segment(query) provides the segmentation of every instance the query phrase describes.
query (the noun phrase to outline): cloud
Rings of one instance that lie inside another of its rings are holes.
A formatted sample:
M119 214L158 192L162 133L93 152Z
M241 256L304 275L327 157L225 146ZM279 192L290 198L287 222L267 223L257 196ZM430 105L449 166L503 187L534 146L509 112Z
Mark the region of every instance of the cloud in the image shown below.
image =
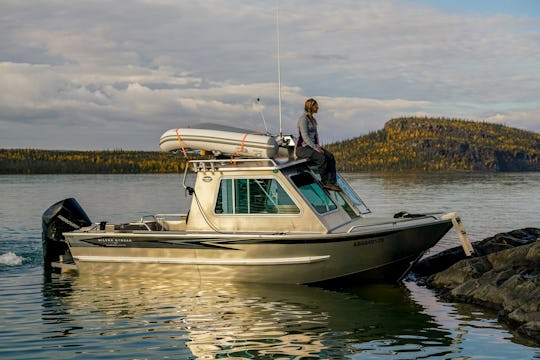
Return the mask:
M511 110L503 112L499 112L489 115L485 117L485 121L490 122L503 124L507 126L513 127L520 128L524 130L529 130L534 131L540 133L540 106L535 107Z
M36 3L7 1L1 3L0 44L0 147L26 147L29 129L44 136L32 138L32 143L46 148L114 148L120 144L125 148L156 149L158 135L170 128L210 122L260 130L264 128L261 111L271 131L278 131L275 9L266 2L236 0L226 3L210 0L200 2L182 1L77 2L57 0ZM540 21L538 17L505 14L481 15L465 12L451 12L432 6L397 0L365 1L339 0L330 3L295 0L281 5L280 16L283 130L296 133L296 121L307 97L316 97L321 104L320 119L322 137L326 142L349 138L380 129L390 117L420 114L494 121L538 131L540 72L533 70L540 68Z

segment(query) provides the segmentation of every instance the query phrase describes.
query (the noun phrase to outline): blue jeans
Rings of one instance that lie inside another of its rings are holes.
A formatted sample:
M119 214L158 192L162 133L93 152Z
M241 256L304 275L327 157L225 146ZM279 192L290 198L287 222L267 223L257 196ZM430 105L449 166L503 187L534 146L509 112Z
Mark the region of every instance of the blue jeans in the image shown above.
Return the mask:
M336 174L336 163L333 154L328 151L323 149L325 153L321 154L312 148L308 146L304 146L302 147L296 147L296 156L301 159L306 158L310 159L313 164L318 168L321 178L321 182L325 185L337 185Z

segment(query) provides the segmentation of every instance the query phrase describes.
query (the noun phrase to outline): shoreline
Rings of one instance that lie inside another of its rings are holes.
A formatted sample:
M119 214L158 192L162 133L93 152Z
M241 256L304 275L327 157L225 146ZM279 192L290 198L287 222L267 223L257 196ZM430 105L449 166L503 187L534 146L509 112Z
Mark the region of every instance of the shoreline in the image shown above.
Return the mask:
M407 279L435 291L438 296L445 300L478 305L498 312L499 320L516 329L519 333L528 337L540 344L540 228L530 227L497 234L472 244L477 255L466 258L461 247L455 247L423 259L414 266Z

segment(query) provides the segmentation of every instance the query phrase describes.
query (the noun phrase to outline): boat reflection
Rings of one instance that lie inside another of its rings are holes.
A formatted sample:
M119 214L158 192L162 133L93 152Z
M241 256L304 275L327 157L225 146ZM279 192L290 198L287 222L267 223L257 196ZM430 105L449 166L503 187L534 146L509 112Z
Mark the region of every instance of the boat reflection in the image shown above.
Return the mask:
M431 316L422 313L422 307L413 301L406 287L387 285L375 285L338 291L299 285L281 285L200 283L177 280L162 281L156 278L116 277L81 275L75 276L63 275L44 284L45 296L43 317L57 326L56 337L71 337L83 353L110 352L124 355L145 353L149 351L163 351L175 356L208 359L227 357L238 358L284 358L293 359L322 358L340 359L359 352L381 351L381 347L403 348L410 353L412 347L425 354L428 347L446 347L452 342L449 333L439 328Z

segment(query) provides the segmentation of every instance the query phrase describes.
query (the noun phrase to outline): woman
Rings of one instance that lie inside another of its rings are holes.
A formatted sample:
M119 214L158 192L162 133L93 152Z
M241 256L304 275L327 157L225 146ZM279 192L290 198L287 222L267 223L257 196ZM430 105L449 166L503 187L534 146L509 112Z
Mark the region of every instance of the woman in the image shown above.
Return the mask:
M331 153L320 146L319 141L317 127L317 121L313 115L318 112L318 103L312 98L305 101L304 114L298 119L298 126L299 136L296 148L296 154L297 158L308 158L318 167L322 183L324 188L333 191L343 191L337 184L336 173L336 165L334 157Z

